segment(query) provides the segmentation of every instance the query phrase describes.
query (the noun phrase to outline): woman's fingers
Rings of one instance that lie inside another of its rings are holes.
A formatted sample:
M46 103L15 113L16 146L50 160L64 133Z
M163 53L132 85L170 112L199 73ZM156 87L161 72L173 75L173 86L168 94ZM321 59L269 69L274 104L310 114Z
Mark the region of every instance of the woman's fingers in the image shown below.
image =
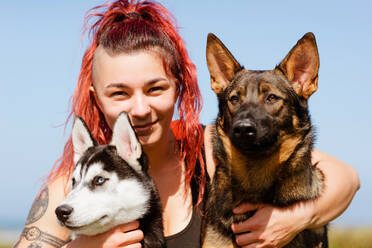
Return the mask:
M235 237L236 243L240 246L250 244L262 242L256 237L255 237L253 233L243 233L245 234L236 235Z
M130 231L123 234L124 243L122 244L127 244L127 245L141 242L143 240L144 236L143 232L139 229L135 229L137 230Z
M234 222L231 226L232 231L236 234L250 232L252 230L254 230L254 228L250 226L250 222L244 221L243 222L235 223Z
M115 231L126 232L134 230L139 228L139 221L132 221L134 222L125 223L127 224L118 225L118 226L114 228Z
M121 246L121 248L142 248L142 247L141 243L136 243L134 244L133 244Z
M260 206L256 204L246 203L242 203L244 204L241 204L237 207L233 209L233 213L236 214L243 214L250 211L255 211Z
M129 223L120 225L111 230L112 234L107 236L106 242L104 243L109 244L109 246L123 247L122 246L126 247L129 245L133 245L137 247L143 239L144 237L142 230L138 229L139 227L139 223L138 221L134 221Z

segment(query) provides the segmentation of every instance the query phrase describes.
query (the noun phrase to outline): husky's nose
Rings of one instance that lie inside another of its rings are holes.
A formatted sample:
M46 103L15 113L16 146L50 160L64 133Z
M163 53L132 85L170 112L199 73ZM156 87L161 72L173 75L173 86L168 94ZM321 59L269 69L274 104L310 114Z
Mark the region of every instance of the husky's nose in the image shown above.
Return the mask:
M57 216L57 217L61 222L65 222L69 217L72 212L73 212L73 208L71 206L64 204L66 205L62 205L56 208L55 212Z
M236 139L244 139L248 141L252 141L256 138L257 132L257 131L256 127L254 123L250 121L238 121L233 124L233 134Z

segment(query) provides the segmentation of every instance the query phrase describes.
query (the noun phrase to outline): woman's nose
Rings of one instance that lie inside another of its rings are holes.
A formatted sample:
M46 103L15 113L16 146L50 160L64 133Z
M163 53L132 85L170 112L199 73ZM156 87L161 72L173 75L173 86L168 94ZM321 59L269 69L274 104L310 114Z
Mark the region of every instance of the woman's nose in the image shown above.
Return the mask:
M151 112L151 110L147 97L141 94L136 94L133 99L133 103L131 108L130 115L134 117L141 118L147 117Z

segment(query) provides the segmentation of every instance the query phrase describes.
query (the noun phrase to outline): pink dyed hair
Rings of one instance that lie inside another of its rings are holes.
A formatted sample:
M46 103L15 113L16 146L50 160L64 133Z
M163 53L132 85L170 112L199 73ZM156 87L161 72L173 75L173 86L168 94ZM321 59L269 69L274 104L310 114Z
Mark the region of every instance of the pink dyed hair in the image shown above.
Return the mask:
M199 121L199 115L202 104L201 95L197 84L196 69L194 65L190 60L183 41L177 31L175 20L168 10L158 3L153 1L118 0L113 2L95 7L88 11L85 20L85 26L91 35L92 40L83 57L80 73L76 89L72 97L72 108L66 122L78 115L84 119L94 138L101 144L107 144L111 138L111 131L106 122L103 115L89 89L92 84L92 63L95 50L99 44L112 53L131 52L140 50L153 49L160 55L164 62L166 70L178 81L178 108L179 120L171 124L172 129L180 143L180 154L186 165L186 186L195 175L195 168L197 160L199 160L201 173L196 179L199 185L198 205L203 198L205 182L204 163L201 150L203 142L203 131ZM63 155L54 165L46 181L49 182L58 176L65 175L70 176L74 166L71 136L65 144ZM93 25L88 26L88 22L92 19L96 19Z

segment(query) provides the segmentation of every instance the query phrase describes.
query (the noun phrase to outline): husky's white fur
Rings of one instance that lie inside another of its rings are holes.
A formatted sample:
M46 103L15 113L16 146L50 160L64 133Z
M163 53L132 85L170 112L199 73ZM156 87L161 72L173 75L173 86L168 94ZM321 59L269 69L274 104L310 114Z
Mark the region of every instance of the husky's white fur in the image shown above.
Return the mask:
M93 235L104 232L119 224L125 223L139 219L148 211L151 191L138 177L130 176L124 178L120 178L115 170L106 171L104 161L95 161L93 158L96 153L86 154L87 150L92 147L100 147L95 142L85 124L81 119L77 118L73 124L72 139L74 150L74 162L76 165L71 178L71 191L60 204L56 211L61 224L65 226L75 234ZM111 145L116 147L117 154L138 174L143 174L141 166L138 160L142 153L142 149L130 124L127 114L120 114L115 124Z

